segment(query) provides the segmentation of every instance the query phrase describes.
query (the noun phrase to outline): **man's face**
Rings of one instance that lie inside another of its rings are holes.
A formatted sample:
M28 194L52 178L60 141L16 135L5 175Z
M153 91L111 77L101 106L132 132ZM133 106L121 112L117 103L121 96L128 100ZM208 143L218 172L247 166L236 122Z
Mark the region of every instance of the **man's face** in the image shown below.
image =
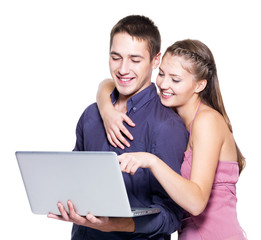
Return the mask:
M110 51L110 58L109 63L111 75L114 80L116 87L120 94L120 97L127 99L151 85L151 76L153 68L156 68L158 63L155 58L150 62L150 55L148 50L148 46L146 41L140 41L126 33L117 33L113 38L113 39Z

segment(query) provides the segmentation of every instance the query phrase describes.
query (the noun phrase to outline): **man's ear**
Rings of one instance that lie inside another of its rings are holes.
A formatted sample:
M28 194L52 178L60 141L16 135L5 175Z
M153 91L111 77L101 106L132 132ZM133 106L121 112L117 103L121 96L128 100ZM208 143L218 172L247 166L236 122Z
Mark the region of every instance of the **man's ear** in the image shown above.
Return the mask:
M205 79L201 80L199 80L196 84L195 92L198 93L199 93L204 90L207 85L207 80Z
M153 69L155 69L159 66L161 58L161 52L160 52L154 57L153 62L154 62L153 65Z

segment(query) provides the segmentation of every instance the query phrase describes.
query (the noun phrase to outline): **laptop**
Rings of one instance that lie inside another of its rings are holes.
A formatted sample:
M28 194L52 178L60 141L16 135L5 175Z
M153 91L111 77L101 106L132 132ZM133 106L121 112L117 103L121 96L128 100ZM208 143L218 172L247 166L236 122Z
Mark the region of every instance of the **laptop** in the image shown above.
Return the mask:
M128 197L116 152L40 152L16 151L16 156L23 181L32 212L36 214L45 214L52 213L60 215L57 205L58 202L62 202L68 213L67 201L70 200L73 202L76 212L80 215L84 216L90 213L96 216L121 217L133 217L146 215L160 212L160 208L131 208Z

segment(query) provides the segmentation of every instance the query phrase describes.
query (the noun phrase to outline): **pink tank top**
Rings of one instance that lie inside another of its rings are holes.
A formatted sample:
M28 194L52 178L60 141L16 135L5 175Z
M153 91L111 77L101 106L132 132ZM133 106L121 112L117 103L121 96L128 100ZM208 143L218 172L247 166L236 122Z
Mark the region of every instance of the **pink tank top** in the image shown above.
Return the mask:
M210 197L207 205L204 211L198 216L193 216L189 213L185 213L182 223L182 227L179 232L179 240L242 240L246 239L244 232L240 226L237 218L236 205L237 201L236 192L236 185L239 175L239 168L237 162L219 161L218 164ZM181 175L187 179L190 179L193 152L190 146L190 138L189 141L189 147L185 154L184 161L181 168ZM190 136L191 134L192 125L200 107L201 103L200 103L190 127Z

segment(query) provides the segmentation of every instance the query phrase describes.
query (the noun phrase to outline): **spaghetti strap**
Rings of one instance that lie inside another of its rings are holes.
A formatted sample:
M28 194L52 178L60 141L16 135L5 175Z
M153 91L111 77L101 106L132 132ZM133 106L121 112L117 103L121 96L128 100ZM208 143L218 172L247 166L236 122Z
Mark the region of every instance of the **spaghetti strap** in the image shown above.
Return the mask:
M188 146L189 144L189 149L192 150L191 147L190 141L191 137L192 127L194 121L198 113L199 109L201 105L201 100L197 108L196 112L192 121L190 125L190 130L189 132L190 136L189 134L189 139Z

